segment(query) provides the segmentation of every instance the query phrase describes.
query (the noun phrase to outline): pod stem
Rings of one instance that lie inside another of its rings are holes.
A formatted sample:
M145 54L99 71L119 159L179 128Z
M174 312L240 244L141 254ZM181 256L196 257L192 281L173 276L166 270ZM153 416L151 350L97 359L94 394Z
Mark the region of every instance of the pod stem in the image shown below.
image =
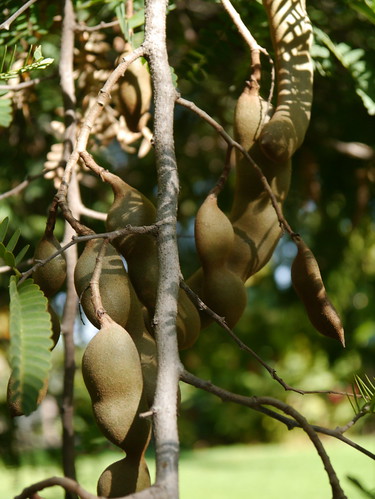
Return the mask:
M230 159L231 159L231 155L233 148L232 144L228 144L228 146L226 156L225 164L221 174L214 187L210 190L208 195L213 194L215 197L219 197L218 196L223 189L228 179L232 167Z
M117 194L121 194L123 190L123 186L127 185L121 178L114 174L110 172L96 163L94 159L90 154L85 151L80 151L80 157L84 163L87 168L88 168L100 177L102 181L106 182L110 184L113 190L115 195Z
M94 270L89 285L91 289L91 298L95 311L97 317L101 327L104 327L105 325L112 324L113 321L107 313L103 306L102 300L101 298L99 284L102 267L103 258L106 252L109 241L108 239L103 239L100 249L96 258L96 262Z

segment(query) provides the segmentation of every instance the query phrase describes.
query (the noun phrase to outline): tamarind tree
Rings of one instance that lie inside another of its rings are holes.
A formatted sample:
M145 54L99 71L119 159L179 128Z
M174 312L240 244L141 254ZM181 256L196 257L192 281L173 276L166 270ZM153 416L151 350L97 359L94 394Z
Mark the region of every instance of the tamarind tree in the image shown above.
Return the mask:
M241 408L240 417L256 423L252 417L267 418L288 429L298 428L306 433L321 460L333 498L348 498L319 435L329 435L374 460L375 454L344 434L355 425L370 426L375 406L374 366L371 362L375 330L371 310L374 294L373 134L375 107L373 56L374 5L371 1L309 2L302 0L270 0L232 5L229 0L169 4L160 0L64 1L60 4L31 0L21 7L5 1L1 25L0 139L4 153L2 159L0 245L4 311L9 318L8 358L10 366L6 384L6 409L13 419L33 413L46 397L56 344L63 347L64 361L59 398L62 426L62 476L27 485L17 498L36 497L41 490L58 484L69 497L177 498L179 494L178 470L181 434L189 425L189 408L184 407L184 390L189 386ZM118 460L93 475L97 496L81 487L75 464L77 437L74 420L77 366L82 377L97 431L118 449ZM288 393L299 396L339 397L355 414L345 422L311 422L308 414L287 398ZM309 370L321 353L331 366L330 386L319 386L307 376L302 388L296 381L288 355L299 350L310 359ZM84 324L91 324L94 331L78 357L74 333ZM152 438L156 464L156 477L150 477L146 456ZM207 438L208 420L194 431L194 438ZM214 418L226 417L224 408L213 407ZM236 385L232 372L250 375ZM235 427L228 438L230 442L241 439ZM340 378L335 370L338 364L346 366ZM229 357L235 368L225 364Z

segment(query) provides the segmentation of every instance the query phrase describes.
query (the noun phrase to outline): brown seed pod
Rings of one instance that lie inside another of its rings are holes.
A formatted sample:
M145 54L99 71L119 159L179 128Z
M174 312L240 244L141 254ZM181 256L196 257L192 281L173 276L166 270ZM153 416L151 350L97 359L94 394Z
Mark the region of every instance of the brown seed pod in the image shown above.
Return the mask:
M136 59L126 70L124 76L119 85L119 96L120 110L124 116L129 130L136 132L141 131L146 124L150 117L149 111L151 106L152 92L151 79L150 74L147 68L147 64L143 64L140 59ZM125 57L133 48L128 44L127 51L120 57Z
M158 267L157 240L152 234L129 234L115 239L113 243L127 261L129 277L140 300L146 307L151 315L154 315L159 272ZM115 175L107 173L105 179L111 184L114 194L114 201L108 213L106 224L108 232L129 226L145 226L154 224L156 219L156 210L154 206L145 196ZM198 312L184 291L180 290L179 295L177 326L179 349L189 348L196 340L200 330L200 320Z
M230 221L217 205L217 198L215 194L209 194L197 212L195 224L195 239L198 254L202 264L202 273L198 272L187 282L209 308L219 315L224 317L229 327L233 327L241 316L246 306L247 296L242 280L228 268L227 261L233 247L234 239L234 233ZM202 314L201 320L203 328L210 323L211 319Z
M296 291L304 305L311 323L320 333L326 336L340 341L345 348L344 330L339 316L327 295L318 264L312 252L300 237L295 236L294 241L297 245L298 251L291 268L291 277L293 285Z
M248 159L236 149L236 178L233 204L229 218L232 223L235 235L235 240L228 262L228 267L244 281L261 269L270 259L282 233L277 215L268 193L265 190L258 173ZM291 165L289 160L284 163L276 163L268 159L262 152L257 141L264 125L269 119L273 111L259 94L257 86L253 83L246 86L237 102L234 119L234 131L236 139L261 169L269 184L279 205L282 206L289 189L291 172Z
M130 308L126 328L133 340L139 353L141 363L143 378L143 388L147 405L151 408L153 401L156 387L157 371L157 356L156 343L153 337L148 332L145 323L142 307L134 290L130 282Z
M112 498L127 496L129 494L143 490L151 486L149 471L145 460L143 456L138 457L128 456L110 465L109 465L100 476L97 487L97 492L98 496Z
M91 398L95 418L98 426L106 438L116 445L121 448L137 413L143 392L143 379L139 355L132 339L126 330L111 320L90 341L84 353L82 361L82 370L84 381Z
M310 51L312 40L312 28L305 7L305 0L262 0L268 16L272 41L276 55L277 81L277 105L276 110L269 123L263 128L259 141L263 152L273 161L284 162L291 158L296 149L302 144L309 122L312 99L313 67Z
M106 249L106 253L102 259L102 267L99 282L99 290L103 306L108 315L118 324L125 328L128 319L130 304L130 283L120 255L112 245L108 244ZM103 242L100 238L87 241L85 248L77 261L74 273L74 279L76 291L83 309L87 317L94 326L99 328L100 324L92 302L92 295L90 283L95 267L98 254Z
M66 277L66 260L64 254L60 254L44 265L37 267L32 276L34 281L48 298L57 293L65 281ZM34 258L35 261L46 259L62 248L53 234L49 234L45 233L35 249Z

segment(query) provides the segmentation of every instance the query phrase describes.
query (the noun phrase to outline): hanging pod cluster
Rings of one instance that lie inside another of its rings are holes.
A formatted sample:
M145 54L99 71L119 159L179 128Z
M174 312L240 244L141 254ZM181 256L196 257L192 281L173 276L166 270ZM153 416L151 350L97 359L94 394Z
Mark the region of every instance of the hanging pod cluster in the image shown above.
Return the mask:
M88 241L77 262L74 275L76 289L83 310L90 321L100 329L87 346L82 359L82 370L84 381L91 398L94 416L100 430L106 438L125 452L126 457L110 466L103 472L98 482L98 495L108 497L119 497L150 486L150 478L144 455L149 442L151 431L151 424L149 420L139 416L151 407L155 391L157 370L155 341L146 328L143 309L126 271L121 257L113 246L108 243L105 254L101 258L101 270L97 285L101 300L102 307L94 307L93 285L92 280L102 242L96 238Z

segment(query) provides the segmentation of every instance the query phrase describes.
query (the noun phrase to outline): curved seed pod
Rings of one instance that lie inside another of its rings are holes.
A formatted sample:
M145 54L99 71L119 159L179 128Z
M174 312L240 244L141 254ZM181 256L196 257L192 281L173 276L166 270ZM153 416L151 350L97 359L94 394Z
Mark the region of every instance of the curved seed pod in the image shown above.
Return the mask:
M115 239L113 243L127 261L129 277L140 300L146 307L151 315L154 315L158 280L158 259L156 238L149 234L129 234ZM114 201L108 213L106 225L108 231L124 228L128 225L139 226L154 225L156 218L156 210L154 206L145 196L115 175L107 172L105 177L112 187L114 194ZM200 322L199 313L184 291L180 290L179 295L177 326L179 349L189 348L196 340L200 330Z
M116 445L121 448L137 413L143 390L143 382L141 366L138 352L131 337L125 329L112 321L111 323L102 327L89 343L84 353L82 361L82 370L84 381L91 398L95 419L100 429L106 438Z
M97 492L98 496L112 498L127 496L129 494L143 490L151 486L149 471L145 460L143 456L136 458L132 456L128 456L110 465L104 470L99 479L97 487Z
M236 176L234 198L230 217L235 235L235 240L228 262L228 267L244 281L261 269L269 261L282 234L276 212L258 174L251 163L240 152L236 150ZM235 138L250 155L260 168L267 179L280 207L285 199L289 189L291 172L291 165L289 160L283 163L276 163L268 159L262 152L257 141L264 125L269 119L273 111L259 94L256 86L247 85L242 93L237 102L234 119L234 126Z
M113 244L127 261L129 276L139 298L149 310L153 310L155 306L158 277L158 264L155 237L150 234L130 234L114 239ZM137 226L146 226L154 224L156 219L156 210L154 206L145 196L115 175L107 173L105 178L110 184L114 193L114 201L108 212L106 223L107 230L111 231L124 228L128 225Z
M265 154L274 161L285 161L290 158L303 141L309 122L312 99L313 67L310 52L312 41L312 30L305 6L305 0L262 0L267 13L269 21L272 40L276 56L278 94L276 111L270 121L261 132L260 145Z
M328 297L325 288L320 272L318 264L312 252L299 236L294 238L298 251L291 268L291 277L293 285L296 291L304 305L311 323L321 334L340 341L345 348L344 330L340 319L336 311Z
M60 254L42 266L40 266L34 271L32 276L34 281L40 288L42 290L46 297L51 297L59 290L65 281L66 277L66 260L64 254ZM53 234L49 234L45 233L35 249L34 260L43 260L49 257L62 248Z
M227 261L233 247L234 239L234 234L232 226L228 218L218 207L216 194L209 194L199 209L195 220L195 236L197 251L202 264L203 283L199 285L201 289L201 299L214 311L219 315L224 317L229 327L233 327L241 316L246 306L247 297L245 288L241 279L228 268ZM211 319L202 315L201 321L203 327L209 324ZM194 286L195 277L190 282Z
M99 288L103 306L108 315L118 324L124 328L128 319L130 305L130 292L129 288L130 284L127 274L120 256L112 245L108 243L102 262L102 268L99 283ZM95 312L93 304L90 283L96 264L96 258L103 243L101 239L92 239L87 242L85 247L77 262L74 273L74 281L77 294L80 300L81 305L87 317L95 327L100 328L100 324Z
M130 298L130 307L128 319L126 324L126 328L133 340L139 353L141 363L143 378L143 388L148 407L151 407L153 402L156 387L157 371L157 356L156 343L153 337L148 332L145 323L142 307L130 282L129 284Z
M141 60L138 58L131 64L125 72L124 76L119 85L119 96L120 108L125 118L126 123L129 129L134 132L141 131L146 124L150 116L149 112L151 104L152 94L151 77L146 64L142 64ZM129 43L126 52L120 57L125 57L132 49Z
M142 490L150 486L150 477L146 461L144 457L151 435L151 424L149 420L138 415L148 409L143 396L138 411L123 443L121 447L126 453L126 458L116 462L107 467L101 475L98 481L97 490L99 496L110 497L121 497L131 493Z

